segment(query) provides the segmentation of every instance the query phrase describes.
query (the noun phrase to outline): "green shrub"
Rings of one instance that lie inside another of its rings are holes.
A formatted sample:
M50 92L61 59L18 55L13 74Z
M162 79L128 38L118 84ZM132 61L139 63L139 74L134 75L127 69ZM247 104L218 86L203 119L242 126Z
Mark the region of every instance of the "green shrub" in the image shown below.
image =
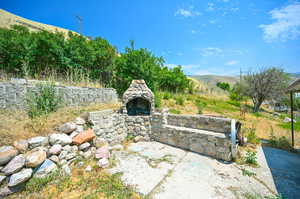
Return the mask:
M198 110L198 114L202 114L203 113L203 109L207 106L207 103L202 101L203 100L197 99L195 101L195 105L196 105Z
M175 98L176 104L181 105L183 105L185 100L183 96L176 96Z
M163 99L168 100L172 98L172 94L168 92L164 92L163 95Z
M180 110L172 109L170 109L169 112L173 114L180 114L182 112Z
M260 141L256 134L256 129L254 128L248 128L244 130L246 135L247 141L248 142L254 144L258 144Z
M155 98L155 107L157 108L161 107L161 94L157 92L157 93L154 94Z
M35 87L37 87L37 92L31 91L28 92L25 99L27 107L27 113L30 118L33 118L53 112L54 112L63 104L63 100L60 94L57 93L55 89L54 85L47 83L45 84L39 84Z
M258 153L254 152L248 151L247 152L244 158L245 163L250 164L248 165L258 166L258 164L256 154Z
M276 137L273 132L272 132L270 136L269 143L271 146L272 147L286 150L293 151L294 151L294 149L288 139L284 136L279 137L279 138Z

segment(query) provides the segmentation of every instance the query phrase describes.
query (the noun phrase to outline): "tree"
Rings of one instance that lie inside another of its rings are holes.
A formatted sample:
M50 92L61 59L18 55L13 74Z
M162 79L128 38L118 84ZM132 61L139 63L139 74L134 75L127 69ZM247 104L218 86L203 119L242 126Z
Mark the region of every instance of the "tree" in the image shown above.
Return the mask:
M270 67L272 68L262 69L261 71L255 72L249 72L246 76L245 75L243 80L245 85L243 91L244 94L252 99L254 106L253 110L254 112L258 112L261 105L265 100L277 99L284 95L284 89L286 88L288 81L288 77L287 75L282 69L274 67Z
M230 91L230 85L226 82L219 82L215 85L218 87L226 91Z

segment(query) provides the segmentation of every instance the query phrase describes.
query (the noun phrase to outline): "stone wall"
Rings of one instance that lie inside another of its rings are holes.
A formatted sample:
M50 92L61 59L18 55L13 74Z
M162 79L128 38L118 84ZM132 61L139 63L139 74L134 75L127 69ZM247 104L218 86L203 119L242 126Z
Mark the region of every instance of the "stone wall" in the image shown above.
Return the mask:
M88 120L92 123L93 127L93 129L97 137L103 138L109 142L111 144L115 144L120 143L126 138L127 134L127 128L125 124L125 118L126 116L121 114L116 111L110 110L104 110L102 111L91 112L90 111Z
M235 150L231 150L237 146L232 144L231 137L231 119L212 117L203 116L197 115L196 116L190 115L175 115L166 113L154 113L152 117L151 126L151 138L156 141L164 143L178 147L192 151L210 156L227 161L231 161L235 156ZM221 129L225 129L223 133Z
M111 88L91 88L67 86L63 86L56 84L55 88L57 92L62 94L64 101L67 105L85 105L89 103L99 103L118 102L118 96L115 89ZM25 107L24 103L24 99L26 92L31 91L37 91L36 83L43 83L42 81L19 79L13 79L8 82L0 82L0 108L12 108L14 107L24 109Z
M151 128L151 116L131 116L125 115L125 122L127 133L139 138L139 140L149 141L150 140Z

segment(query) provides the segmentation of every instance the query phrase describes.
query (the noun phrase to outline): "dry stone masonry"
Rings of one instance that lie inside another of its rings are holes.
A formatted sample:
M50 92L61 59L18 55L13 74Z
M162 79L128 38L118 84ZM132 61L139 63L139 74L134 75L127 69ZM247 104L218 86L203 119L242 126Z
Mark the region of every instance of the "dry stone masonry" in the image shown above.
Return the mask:
M117 102L118 98L117 94L115 89L111 88L95 88L67 86L62 86L55 82L55 88L58 93L61 93L65 103L69 105L85 105L91 103L98 103ZM0 82L0 108L10 108L15 107L23 109L25 108L24 101L25 94L29 91L36 91L36 85L40 83L47 83L44 81L31 80L19 79L13 79L8 82Z
M109 167L110 150L123 150L121 143L129 136L133 136L135 141L148 141L153 140L185 149L219 159L229 161L235 158L237 147L237 125L234 119L198 115L179 115L169 114L167 110L160 112L155 112L154 107L154 95L143 80L134 80L127 91L123 94L123 105L121 109L117 111L111 110L106 110L90 112L87 119L77 118L58 127L56 132L47 136L40 136L31 138L27 140L18 140L14 142L13 146L0 146L0 184L2 184L0 191L0 198L20 190L21 186L32 177L42 178L59 169L65 175L71 175L70 165L78 158L89 159L94 158L98 161L97 165L102 168ZM26 80L23 84L17 83L0 83L1 93L5 92L5 103L0 97L0 102L6 106L9 104L20 105L20 94L26 89L31 88ZM91 101L97 101L97 96L102 96L99 101L116 100L115 91L112 89L89 90L96 93ZM63 88L68 89L76 96L80 96L77 91L82 90L79 88ZM11 100L6 100L9 96L14 98ZM86 171L92 170L87 166ZM102 97L103 93L106 93L106 97ZM82 161L77 164L83 164Z

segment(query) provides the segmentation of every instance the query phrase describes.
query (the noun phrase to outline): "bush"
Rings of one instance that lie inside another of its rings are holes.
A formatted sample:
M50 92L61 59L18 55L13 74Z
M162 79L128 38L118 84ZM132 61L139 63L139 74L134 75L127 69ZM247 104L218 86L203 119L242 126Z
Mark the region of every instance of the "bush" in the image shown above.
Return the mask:
M230 85L226 82L219 82L215 85L218 87L224 90L225 91L230 91Z
M269 141L269 143L271 146L272 147L286 150L293 151L294 151L294 149L288 139L284 136L282 136L278 138L272 133L271 133Z
M207 106L207 103L200 100L201 99L196 99L195 104L196 105L198 110L198 114L202 114L203 113L203 109Z
M63 100L60 94L58 94L55 90L55 89L54 85L50 84L40 84L38 85L37 86L37 92L29 91L26 95L26 99L25 99L27 107L27 113L30 118L33 118L53 112L54 112L63 104Z
M254 144L258 144L260 141L256 134L256 130L253 128L247 128L246 130L245 128L246 134L247 142Z
M183 96L176 96L175 98L176 104L181 105L183 105L185 100Z
M255 152L247 151L246 156L244 158L245 163L250 164L248 165L258 166L257 158L256 155L257 153Z

